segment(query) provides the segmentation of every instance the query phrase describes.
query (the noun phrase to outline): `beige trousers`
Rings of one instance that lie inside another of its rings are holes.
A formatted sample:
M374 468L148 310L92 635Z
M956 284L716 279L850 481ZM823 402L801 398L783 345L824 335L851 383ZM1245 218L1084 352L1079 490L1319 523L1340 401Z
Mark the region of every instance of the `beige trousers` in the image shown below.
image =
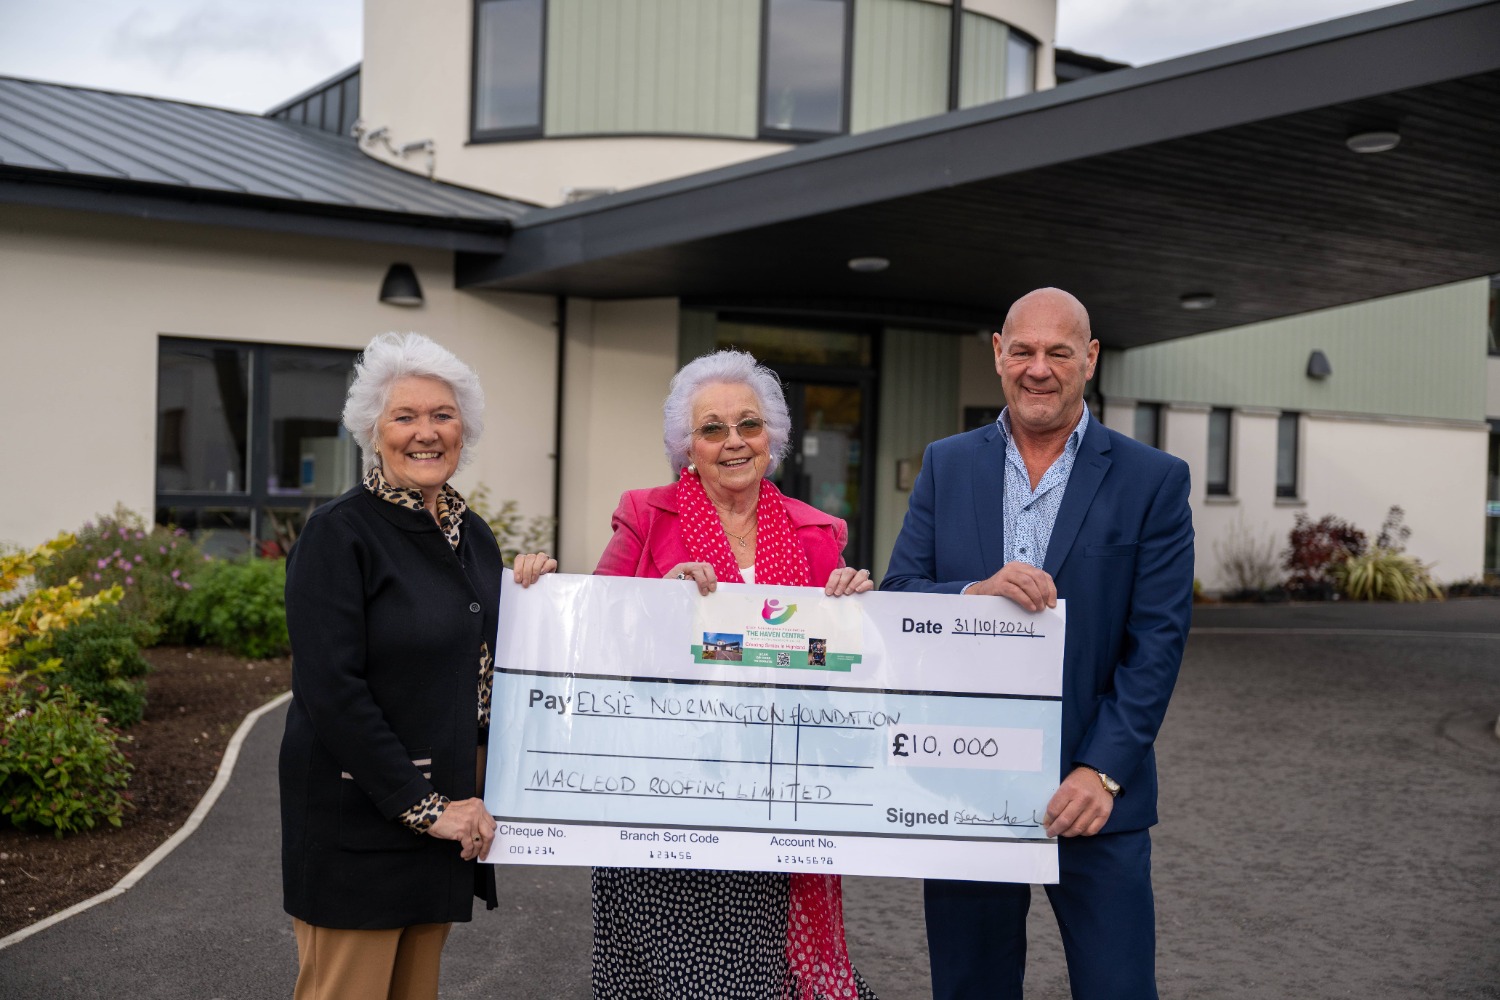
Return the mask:
M387 930L354 930L317 927L293 917L299 955L299 972L293 1000L437 1000L441 952L452 927L451 923L417 925Z

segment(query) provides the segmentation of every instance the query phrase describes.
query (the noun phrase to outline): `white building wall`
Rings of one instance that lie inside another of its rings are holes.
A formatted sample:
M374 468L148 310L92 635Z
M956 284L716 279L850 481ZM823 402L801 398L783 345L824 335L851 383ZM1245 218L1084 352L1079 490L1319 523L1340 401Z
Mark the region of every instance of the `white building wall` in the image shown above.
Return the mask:
M1136 405L1134 400L1122 400L1108 399L1101 414L1093 414L1103 422L1106 427L1128 436L1134 436L1134 424Z
M611 535L611 516L623 491L668 483L676 477L667 464L661 440L662 404L677 366L678 306L675 298L625 301L570 300L568 310L562 459L563 463L560 563L562 572L591 573Z
M644 135L566 138L470 143L473 4L456 2L417 4L409 0L365 0L360 114L367 130L386 128L392 147L429 140L433 141L435 178L548 206L561 203L570 189L626 189L699 173L790 149L795 145L754 139L752 128L741 138L704 138ZM1053 86L1056 0L965 0L965 8L1003 21L1037 38L1037 89ZM402 158L382 144L362 146L368 154L412 172L426 173L428 159L422 152ZM759 69L741 74L746 90L739 98L753 122ZM549 72L549 84L576 89L579 81L556 81ZM722 79L705 83L707 91L724 86ZM599 12L618 0L599 0ZM627 66L627 78L644 70ZM719 11L733 20L732 11Z
M556 342L551 298L454 291L451 255L328 239L298 238L11 206L0 223L0 298L7 310L0 331L0 395L12 416L31 415L30 433L7 435L0 447L0 464L27 473L15 486L20 501L0 505L0 541L26 545L80 525L119 502L150 517L155 505L157 338L167 336L357 349L386 330L426 332L478 370L488 397L487 430L455 484L462 492L483 481L496 499L515 499L526 516L551 514ZM378 303L378 287L388 264L404 259L417 268L427 305L405 310Z
M629 188L717 168L790 148L784 144L737 140L661 137L557 138L470 144L471 69L473 4L457 2L414 4L407 0L365 0L360 116L368 129L387 127L393 146L429 139L435 143L435 178L544 205L557 205L570 188ZM425 173L426 157L420 154L402 159L380 146L366 146L367 153L411 172Z
M1300 420L1298 498L1276 498L1275 485L1278 410L1236 410L1232 420L1231 494L1210 497L1205 490L1209 408L1175 404L1164 416L1166 450L1186 460L1190 468L1196 542L1195 575L1209 592L1226 592L1238 586L1221 568L1231 535L1273 545L1279 560L1298 512L1315 521L1331 513L1365 532L1372 545L1391 505L1402 506L1412 533L1406 551L1430 566L1440 583L1479 577L1483 569L1484 511L1473 499L1484 495L1487 428L1477 425L1406 422L1305 415ZM1129 434L1124 412L1134 406L1111 404L1108 425Z
M1275 499L1275 472L1277 417L1276 411L1236 411L1231 420L1231 494L1209 496L1206 491L1207 469L1208 408L1194 409L1186 427L1178 420L1183 410L1174 406L1166 417L1170 449L1176 455L1176 447L1187 447L1192 455L1192 500L1196 538L1195 555L1195 576L1207 591L1234 590L1236 583L1224 577L1221 570L1222 546L1235 527L1259 540L1275 534L1279 551L1283 546L1293 515L1288 511L1279 511ZM1191 446L1185 439L1193 437Z
M1304 465L1306 510L1314 520L1331 513L1347 519L1367 533L1372 544L1389 507L1399 504L1406 513L1406 524L1414 529L1406 547L1409 553L1431 566L1436 580L1448 582L1478 577L1483 570L1487 429L1484 425L1462 426L1355 420L1311 416L1304 418L1306 453L1317 458Z

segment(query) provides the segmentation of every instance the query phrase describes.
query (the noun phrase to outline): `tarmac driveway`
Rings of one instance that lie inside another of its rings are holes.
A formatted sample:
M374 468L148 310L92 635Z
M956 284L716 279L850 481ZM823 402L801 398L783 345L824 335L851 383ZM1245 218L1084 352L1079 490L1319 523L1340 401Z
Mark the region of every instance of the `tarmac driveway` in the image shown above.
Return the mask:
M1159 742L1162 823L1154 832L1161 993L1166 998L1500 998L1500 743L1493 731L1500 704L1500 600L1470 600L1415 606L1210 607L1199 610L1178 689ZM291 996L295 946L279 901L274 761L283 713L277 710L255 726L228 790L198 832L131 891L0 951L0 998L254 998ZM589 899L585 869L502 868L502 908L456 929L445 953L443 997L521 1000L589 997ZM885 1000L929 997L919 882L849 877L845 887L850 946L856 964ZM1036 891L1027 997L1068 996L1060 947L1044 894Z

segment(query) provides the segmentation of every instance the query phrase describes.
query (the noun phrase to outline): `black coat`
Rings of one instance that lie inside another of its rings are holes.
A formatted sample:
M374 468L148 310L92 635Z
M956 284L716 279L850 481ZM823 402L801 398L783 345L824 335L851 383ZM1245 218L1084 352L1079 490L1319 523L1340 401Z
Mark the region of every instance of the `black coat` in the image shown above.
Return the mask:
M429 514L396 506L356 487L310 516L287 561L286 607L293 652L292 699L280 755L284 906L288 913L318 927L378 929L470 919L474 894L495 905L493 867L461 860L459 843L413 833L395 818L434 790L456 801L476 796L477 683L481 642L495 646L502 561L490 527L472 513L465 513L456 553Z

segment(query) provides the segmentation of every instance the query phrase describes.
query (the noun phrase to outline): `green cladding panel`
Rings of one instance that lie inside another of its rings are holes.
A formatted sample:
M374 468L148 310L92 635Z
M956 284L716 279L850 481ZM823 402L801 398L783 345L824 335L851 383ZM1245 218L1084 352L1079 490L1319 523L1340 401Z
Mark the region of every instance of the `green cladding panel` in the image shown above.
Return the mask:
M874 564L870 568L877 579L884 576L891 551L905 516L910 493L897 487L898 462L908 462L910 474L915 475L925 448L931 442L955 433L958 429L959 371L959 336L949 334L888 328L884 333L879 377L874 539Z
M1009 28L1002 22L970 12L964 12L962 25L959 93L960 107L968 107L1000 100L1005 97L1005 65Z
M855 0L854 43L850 117L852 132L860 132L923 117L940 114L947 111L950 16L949 6L911 0Z
M1479 279L1123 351L1101 369L1105 397L1224 406L1257 406L1299 411L1467 421L1484 419L1486 406L1486 329L1488 280ZM1311 351L1322 350L1333 372L1325 380L1306 377Z
M551 0L548 9L546 67L545 134L549 136L631 133L755 137L760 48L761 0Z

